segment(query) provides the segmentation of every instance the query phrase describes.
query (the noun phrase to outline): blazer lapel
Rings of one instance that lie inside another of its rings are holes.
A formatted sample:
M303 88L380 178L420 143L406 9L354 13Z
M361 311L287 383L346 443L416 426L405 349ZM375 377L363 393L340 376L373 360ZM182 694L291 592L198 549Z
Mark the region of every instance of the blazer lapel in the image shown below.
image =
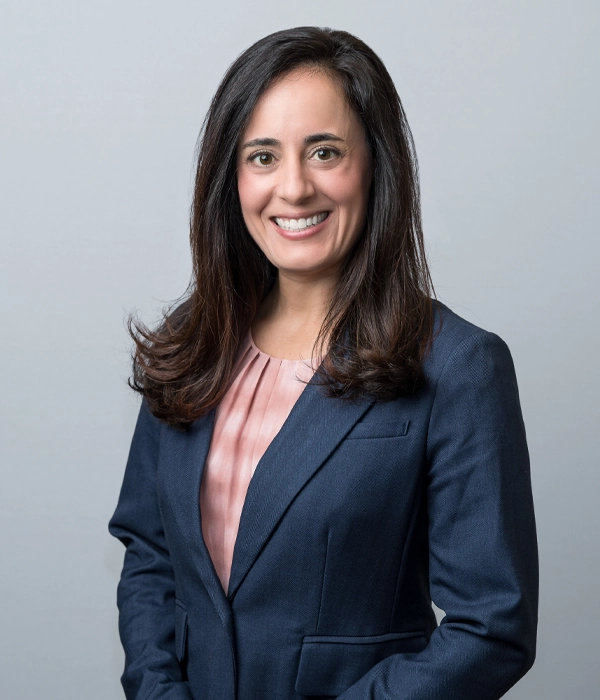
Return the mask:
M205 416L195 421L189 429L184 433L171 429L166 429L167 438L164 442L165 459L173 465L166 475L166 481L173 508L191 556L209 595L224 625L233 639L233 629L231 609L202 536L201 519L199 502L200 484L213 432L215 409Z
M306 386L281 429L271 443L258 464L249 485L242 512L235 544L227 597L230 602L241 583L292 500L333 451L353 426L373 403L373 399L362 399L354 401L327 397L313 379Z

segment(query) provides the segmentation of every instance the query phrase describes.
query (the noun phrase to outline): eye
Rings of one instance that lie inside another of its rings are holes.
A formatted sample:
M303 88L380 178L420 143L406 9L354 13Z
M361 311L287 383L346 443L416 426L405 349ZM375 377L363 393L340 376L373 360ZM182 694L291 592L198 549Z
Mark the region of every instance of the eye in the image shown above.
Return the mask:
M249 160L254 163L261 166L268 166L273 164L274 157L271 153L265 152L261 152L263 153L258 153L251 156Z
M326 162L331 161L339 157L341 154L337 149L330 147L321 147L313 152L311 157L321 162Z
M332 149L326 148L321 148L316 151L315 155L316 155L318 160L325 161L330 160L334 154Z

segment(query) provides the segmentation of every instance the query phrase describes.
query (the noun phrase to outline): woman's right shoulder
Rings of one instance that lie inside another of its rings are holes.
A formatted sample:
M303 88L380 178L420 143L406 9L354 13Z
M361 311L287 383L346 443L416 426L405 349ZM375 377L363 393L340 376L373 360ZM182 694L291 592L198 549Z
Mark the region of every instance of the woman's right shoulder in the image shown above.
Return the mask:
M134 433L134 438L148 440L157 443L160 439L160 435L163 428L166 424L153 414L148 399L144 396L142 396L138 412Z

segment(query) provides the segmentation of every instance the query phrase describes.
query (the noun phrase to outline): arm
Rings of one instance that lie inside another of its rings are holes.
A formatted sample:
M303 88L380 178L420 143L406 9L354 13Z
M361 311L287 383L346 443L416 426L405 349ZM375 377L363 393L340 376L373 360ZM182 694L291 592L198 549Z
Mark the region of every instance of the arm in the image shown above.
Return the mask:
M513 364L507 345L497 336L481 331L463 341L452 353L440 375L430 419L427 450L429 471L427 488L429 523L430 589L433 600L446 614L424 651L417 654L395 654L381 661L338 698L343 700L497 700L529 670L535 657L538 576L537 549L528 455Z
M188 684L182 680L181 670L175 654L175 583L157 501L156 475L160 430L160 423L149 411L145 400L140 410L131 446L117 508L109 524L109 531L125 545L126 549L123 568L117 592L117 601L119 609L119 631L125 654L125 669L121 680L127 700L193 700Z

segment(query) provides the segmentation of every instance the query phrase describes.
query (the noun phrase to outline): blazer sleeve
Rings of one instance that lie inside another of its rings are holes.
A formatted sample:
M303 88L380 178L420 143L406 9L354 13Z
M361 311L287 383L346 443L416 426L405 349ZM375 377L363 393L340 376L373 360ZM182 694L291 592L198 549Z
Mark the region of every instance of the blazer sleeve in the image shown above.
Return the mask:
M427 494L429 525L429 582L432 601L446 613L423 652L413 654L395 654L379 662L338 698L343 700L497 700L529 670L535 658L538 592L538 559L529 460L513 362L506 344L495 334L479 331L459 344L447 360L438 381L430 419L427 450L428 470Z
M175 582L167 544L163 530L157 497L156 476L161 423L150 413L145 399L141 406L133 437L117 507L109 525L109 531L126 546L124 563L117 591L117 602L119 610L119 633L125 653L125 668L121 680L127 700L193 700L187 681L183 680L175 649Z

